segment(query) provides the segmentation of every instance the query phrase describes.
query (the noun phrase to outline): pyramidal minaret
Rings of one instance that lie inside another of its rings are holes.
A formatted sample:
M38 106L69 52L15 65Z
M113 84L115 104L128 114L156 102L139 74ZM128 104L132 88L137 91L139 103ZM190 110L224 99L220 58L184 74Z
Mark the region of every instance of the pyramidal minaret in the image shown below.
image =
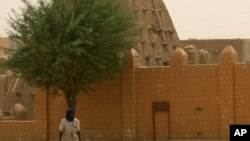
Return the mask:
M135 49L139 54L142 62L140 63L144 66L167 66L169 65L172 53L179 45L179 38L177 34L174 26L168 11L163 1L164 0L131 0L134 12L137 16L138 22L142 27L141 31L142 35L138 44Z

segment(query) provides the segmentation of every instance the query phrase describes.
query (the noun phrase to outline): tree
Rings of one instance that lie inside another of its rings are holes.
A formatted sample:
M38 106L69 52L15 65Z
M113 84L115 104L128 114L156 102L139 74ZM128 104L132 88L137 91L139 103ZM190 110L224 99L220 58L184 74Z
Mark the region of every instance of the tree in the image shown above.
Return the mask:
M118 77L123 65L124 54L135 45L137 37L137 27L135 17L126 0L53 0L47 3L42 0L39 0L37 4L33 5L27 0L23 0L24 6L19 14L13 11L13 16L10 16L9 23L11 27L9 31L9 36L21 42L20 46L11 53L9 58L3 63L6 67L12 70L14 74L23 79L29 84L33 84L41 88L48 90L55 90L59 89L63 92L69 107L75 107L77 94L81 91L87 92L91 88L91 84L102 81Z

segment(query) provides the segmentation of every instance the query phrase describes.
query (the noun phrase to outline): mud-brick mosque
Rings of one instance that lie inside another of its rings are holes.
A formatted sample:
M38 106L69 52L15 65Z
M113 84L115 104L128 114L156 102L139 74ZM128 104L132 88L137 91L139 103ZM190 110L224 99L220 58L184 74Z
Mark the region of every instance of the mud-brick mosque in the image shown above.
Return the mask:
M229 124L250 124L250 63L250 48L249 41L245 39L219 40L192 40L180 41L173 23L166 7L162 0L130 0L133 11L138 16L138 21L142 26L142 35L139 42L131 51L130 57L128 65L124 68L120 79L99 84L94 85L95 90L90 95L80 94L78 100L76 116L81 122L81 135L84 141L155 141L178 140L229 140ZM6 141L56 141L58 138L58 126L61 119L65 115L66 103L62 94L54 95L46 95L43 91L31 87L25 84L21 79L11 77L11 71L2 69L0 71L0 139ZM17 44L12 39L6 38L0 38L0 45L9 48L16 48ZM6 55L2 52L0 52L1 59L5 59Z

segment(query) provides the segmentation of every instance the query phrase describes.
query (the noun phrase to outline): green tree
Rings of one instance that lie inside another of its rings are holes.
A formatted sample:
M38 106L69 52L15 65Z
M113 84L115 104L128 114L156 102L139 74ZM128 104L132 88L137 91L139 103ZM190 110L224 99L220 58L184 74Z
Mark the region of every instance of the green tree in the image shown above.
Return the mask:
M124 63L124 54L128 51L135 45L138 33L135 16L131 9L127 0L52 0L47 3L43 0L39 0L36 5L31 4L28 0L22 0L25 6L21 8L21 13L12 12L15 13L9 19L10 28L9 36L20 41L20 47L11 52L10 56L4 64L7 68L11 69L14 73L27 82L34 85L47 90L62 90L64 94L69 107L75 107L77 94L81 91L87 92L91 88L91 84L102 81L118 77Z

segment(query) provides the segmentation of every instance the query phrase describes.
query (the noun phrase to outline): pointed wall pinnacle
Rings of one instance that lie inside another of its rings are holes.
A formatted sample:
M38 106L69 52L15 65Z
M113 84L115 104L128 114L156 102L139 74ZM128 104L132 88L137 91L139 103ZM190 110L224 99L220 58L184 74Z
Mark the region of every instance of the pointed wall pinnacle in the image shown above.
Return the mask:
M177 48L173 53L171 61L171 66L174 67L184 66L188 65L188 56L186 52L182 49L181 48Z

